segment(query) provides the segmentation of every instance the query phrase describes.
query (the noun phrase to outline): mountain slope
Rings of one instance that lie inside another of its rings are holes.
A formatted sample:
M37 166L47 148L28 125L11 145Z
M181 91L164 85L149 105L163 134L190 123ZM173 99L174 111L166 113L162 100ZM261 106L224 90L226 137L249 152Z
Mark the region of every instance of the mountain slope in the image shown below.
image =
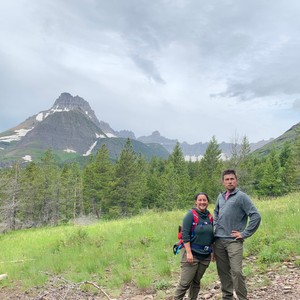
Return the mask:
M253 152L254 155L260 156L264 156L268 154L273 148L276 150L280 150L283 146L285 143L292 144L295 142L297 135L300 135L300 122L293 126L281 135L269 143L265 145Z
M87 101L77 96L74 97L67 93L62 93L49 110L43 111L29 118L17 126L7 131L0 134L0 157L1 161L19 159L30 160L39 158L46 149L51 149L57 152L58 156L63 160L73 159L79 156L87 156L96 152L102 144L106 144L110 151L111 157L115 159L116 155L120 153L124 145L124 139L122 138L118 141L117 132L113 131L107 123L103 122L99 122L94 112ZM167 158L168 152L161 146L149 146L137 141L133 141L137 152L148 158L156 156Z

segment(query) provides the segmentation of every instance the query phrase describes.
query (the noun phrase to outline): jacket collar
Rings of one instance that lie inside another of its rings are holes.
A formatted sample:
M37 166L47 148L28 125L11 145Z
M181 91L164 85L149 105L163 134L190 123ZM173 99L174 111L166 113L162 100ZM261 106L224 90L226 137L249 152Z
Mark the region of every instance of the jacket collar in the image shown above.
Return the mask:
M231 192L230 195L235 195L239 190L239 188L237 188ZM227 191L224 191L222 194L225 199L225 193L226 195Z

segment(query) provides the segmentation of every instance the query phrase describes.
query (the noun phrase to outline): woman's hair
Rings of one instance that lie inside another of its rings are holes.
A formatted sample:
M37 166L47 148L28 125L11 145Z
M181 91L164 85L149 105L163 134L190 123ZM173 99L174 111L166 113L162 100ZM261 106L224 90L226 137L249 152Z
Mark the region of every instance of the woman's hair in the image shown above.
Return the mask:
M198 196L201 195L205 195L208 201L209 201L209 198L207 194L203 192L200 192L195 195L195 200L197 200Z

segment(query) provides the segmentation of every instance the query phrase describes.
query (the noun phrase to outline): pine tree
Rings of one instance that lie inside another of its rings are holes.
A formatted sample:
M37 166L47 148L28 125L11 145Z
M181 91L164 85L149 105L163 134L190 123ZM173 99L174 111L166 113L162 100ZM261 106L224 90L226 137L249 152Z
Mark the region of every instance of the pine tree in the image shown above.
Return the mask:
M162 175L164 171L165 167L166 161L157 157L153 157L149 163L148 166L147 170L146 183L146 193L143 201L143 205L141 205L145 208L158 208L164 206L162 205L164 204L159 201L163 198L161 197L162 189Z
M2 200L0 204L0 217L2 222L5 226L5 230L13 230L17 229L18 216L20 199L19 195L20 193L20 166L18 162L15 162L12 168L6 172L5 176L1 178L2 187L1 190L1 196Z
M22 200L20 204L21 218L24 227L33 227L41 225L43 217L42 216L42 197L43 193L42 186L42 175L41 168L34 162L30 162L22 172L21 175L21 196Z
M190 203L190 199L193 192L191 189L191 182L188 171L188 163L185 161L183 153L180 146L179 142L177 142L171 155L169 156L168 163L172 164L173 168L173 176L168 176L174 178L174 184L178 186L176 188L178 195L172 200L173 204L173 208L180 208Z
M82 185L82 176L79 164L77 163L73 163L69 164L65 164L62 169L60 179L61 184L60 203L59 208L61 219L66 222L73 218L74 219L79 216L83 214L83 208Z
M221 174L223 166L223 162L221 160L221 151L217 142L217 141L214 135L209 143L203 158L200 162L200 171L201 169L200 175L198 179L199 190L208 194L210 198L215 200L222 188L221 183Z
M250 154L251 150L249 142L247 137L245 135L242 139L242 141L239 153L239 163L236 169L238 177L239 186L244 192L249 193L253 190L253 186L252 186L254 178L253 175L253 168L254 170L253 160Z
M265 162L261 166L260 170L261 169L263 173L258 185L258 189L257 191L260 196L268 196L270 197L279 196L283 194L282 182L280 177L281 173L280 165L278 157L276 152L273 148L270 153Z
M295 157L293 152L292 147L289 143L285 143L279 155L279 160L281 169L281 173L282 189L284 193L288 193L295 190L297 185L296 183L297 181L296 170Z
M133 149L130 139L128 139L122 150L118 159L116 163L115 170L115 179L111 194L110 201L108 206L109 210L109 215L114 217L121 216L130 216L138 213L141 208L142 202L145 194L144 187L141 183L140 177L142 171L139 166L138 162L138 158Z
M300 126L298 126L296 130L295 140L293 148L293 153L295 170L295 189L299 191L300 189Z
M178 178L176 175L174 166L171 160L167 161L166 166L163 173L161 177L161 192L159 196L159 207L164 209L167 210L171 210L177 207L178 207L181 198L180 193L180 186L178 183Z
M41 183L42 193L41 197L42 203L42 222L46 224L52 224L54 225L58 223L59 219L59 213L60 191L60 171L54 157L53 151L50 149L46 151L41 159L41 163L40 167L41 173Z
M86 213L96 215L99 219L102 213L106 213L109 209L110 195L110 191L114 183L114 167L110 159L109 152L106 146L107 145L103 145L96 155L85 168L83 178L83 193L85 201L85 209Z

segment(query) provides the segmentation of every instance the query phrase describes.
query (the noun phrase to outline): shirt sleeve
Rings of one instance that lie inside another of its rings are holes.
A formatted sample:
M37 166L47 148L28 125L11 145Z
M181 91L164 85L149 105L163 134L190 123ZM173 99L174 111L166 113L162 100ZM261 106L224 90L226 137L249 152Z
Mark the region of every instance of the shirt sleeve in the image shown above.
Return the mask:
M246 214L247 214L249 218L249 222L247 226L243 232L241 234L244 239L249 237L253 235L255 233L259 226L261 221L261 217L256 207L251 200L246 194L243 203L244 210Z
M191 237L190 234L191 229L193 221L193 215L191 211L188 211L184 218L183 217L182 230L182 238L184 243L190 242Z

